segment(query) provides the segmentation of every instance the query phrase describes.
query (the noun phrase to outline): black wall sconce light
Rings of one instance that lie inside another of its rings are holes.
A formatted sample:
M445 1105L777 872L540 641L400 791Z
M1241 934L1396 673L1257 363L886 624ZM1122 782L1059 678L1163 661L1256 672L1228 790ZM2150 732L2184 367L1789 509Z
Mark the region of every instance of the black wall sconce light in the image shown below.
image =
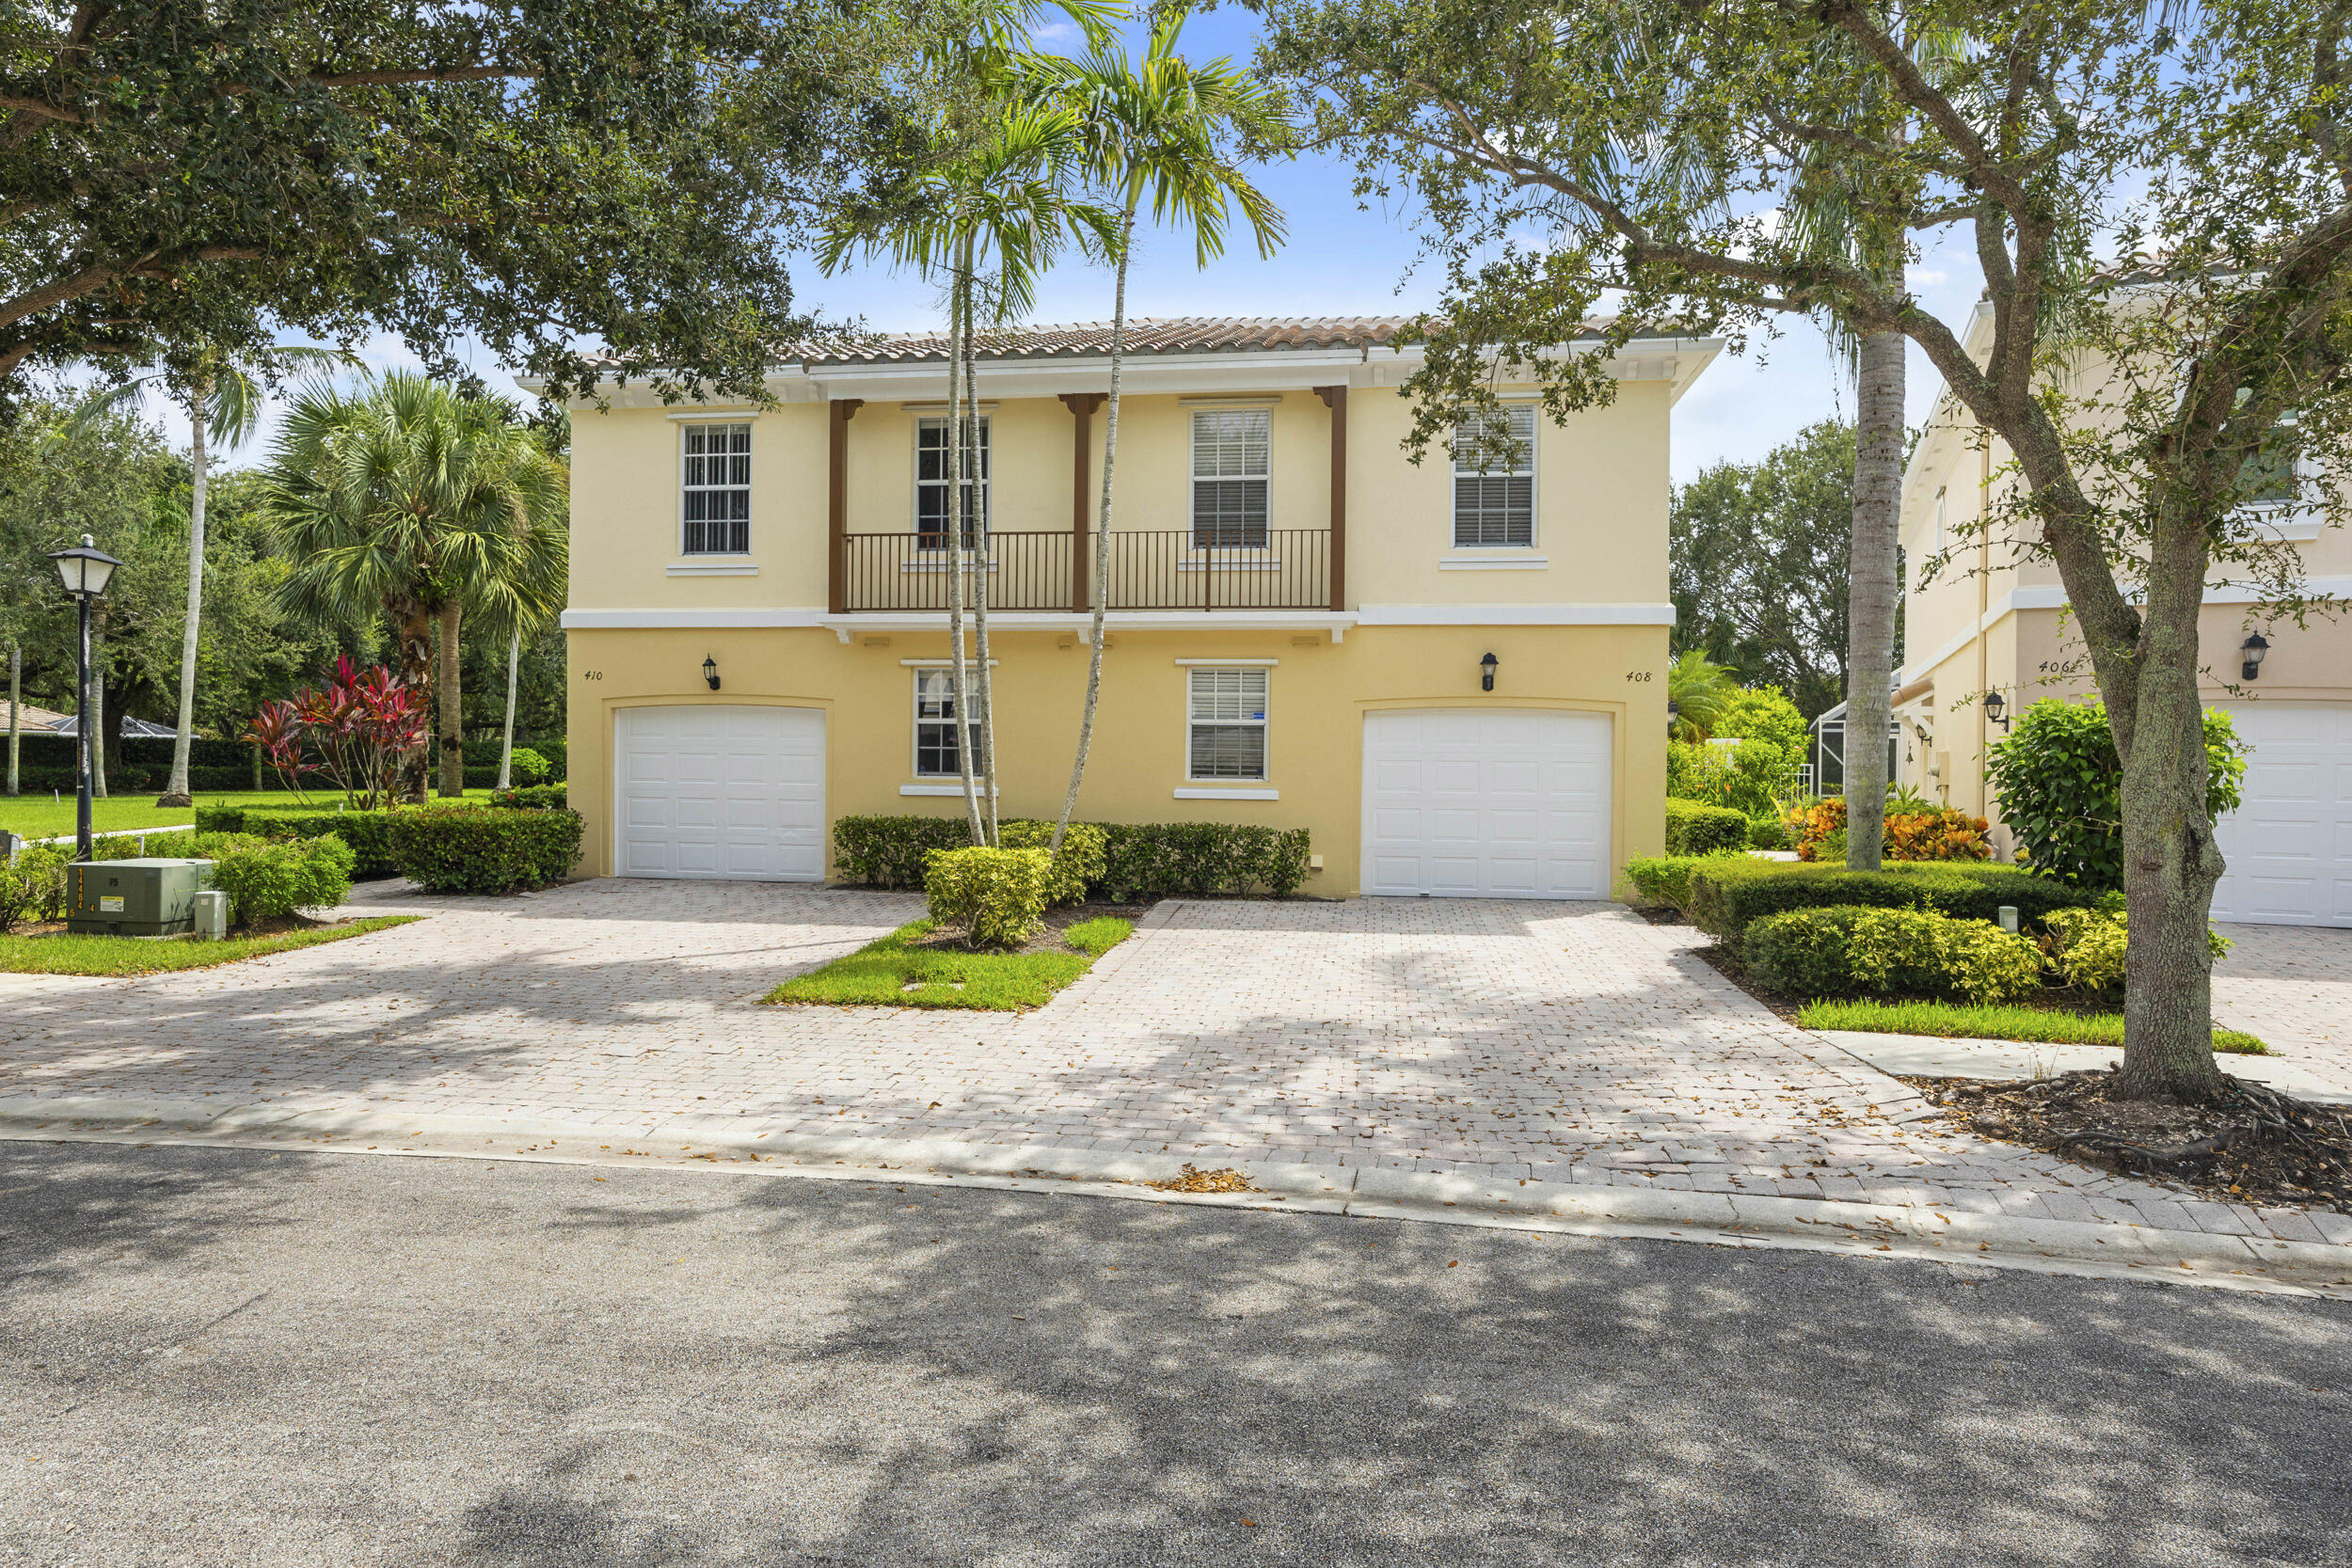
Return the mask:
M1481 658L1480 665L1482 675L1482 690L1490 692L1494 689L1496 672L1499 666L1499 661L1493 653L1488 652Z
M721 681L717 666L713 657L707 656L702 665L702 673L709 690L720 690Z
M2242 660L2242 678L2249 682L2258 678L2260 667L2269 650L2270 642L2259 632L2252 632L2241 645Z
M2007 702L2000 690L1995 689L1987 692L1983 699L1984 709L1988 720L2007 732L2014 721L2006 713Z

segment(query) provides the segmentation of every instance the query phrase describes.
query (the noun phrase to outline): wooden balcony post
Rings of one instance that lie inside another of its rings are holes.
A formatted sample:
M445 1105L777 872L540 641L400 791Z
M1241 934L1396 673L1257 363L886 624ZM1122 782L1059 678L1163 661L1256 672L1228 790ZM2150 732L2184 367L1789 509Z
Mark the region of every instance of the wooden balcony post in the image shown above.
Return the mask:
M1059 394L1060 399L1074 416L1073 503L1072 529L1072 565L1071 608L1073 612L1086 612L1089 607L1089 500L1090 416L1105 400L1106 394L1098 392Z
M1335 613L1345 610L1346 487L1347 483L1347 385L1318 387L1314 390L1331 411L1329 504L1329 607Z
M829 613L839 614L847 612L847 561L846 557L848 422L862 405L863 399L833 399L829 404L828 495L828 596Z

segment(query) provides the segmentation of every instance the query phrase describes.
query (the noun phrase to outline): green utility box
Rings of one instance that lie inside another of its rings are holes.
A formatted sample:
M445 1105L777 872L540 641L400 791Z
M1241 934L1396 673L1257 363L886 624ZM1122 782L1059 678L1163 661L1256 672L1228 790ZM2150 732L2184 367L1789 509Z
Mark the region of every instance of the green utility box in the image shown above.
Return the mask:
M150 858L109 862L76 863L68 867L67 929L72 933L152 937L193 931L197 893L210 888L215 862L204 860Z

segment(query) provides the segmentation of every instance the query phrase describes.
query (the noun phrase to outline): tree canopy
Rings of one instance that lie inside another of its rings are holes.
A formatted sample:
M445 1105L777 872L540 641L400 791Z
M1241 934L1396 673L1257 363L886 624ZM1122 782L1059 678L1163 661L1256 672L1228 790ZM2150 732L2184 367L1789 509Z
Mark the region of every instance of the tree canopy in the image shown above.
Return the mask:
M26 371L96 357L147 360L176 345L246 354L288 328L344 341L379 330L400 335L439 373L459 373L453 346L470 335L503 361L547 377L559 398L585 383L598 344L627 363L671 368L679 386L755 387L770 342L801 329L783 252L813 213L871 173L909 157L903 119L922 88L899 69L933 24L931 0L869 5L858 0L90 0L77 6L0 0L0 393Z

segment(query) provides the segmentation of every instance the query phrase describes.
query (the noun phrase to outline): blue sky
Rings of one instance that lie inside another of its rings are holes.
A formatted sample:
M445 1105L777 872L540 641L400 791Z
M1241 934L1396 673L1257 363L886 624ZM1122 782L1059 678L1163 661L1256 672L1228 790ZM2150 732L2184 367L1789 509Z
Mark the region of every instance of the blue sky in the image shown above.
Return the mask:
M1208 269L1196 268L1189 245L1169 232L1143 233L1130 278L1131 314L1295 317L1379 315L1421 309L1437 303L1437 276L1413 273L1419 251L1409 211L1359 210L1344 162L1315 157L1261 168L1253 176L1287 214L1291 241L1275 257L1262 260L1242 237ZM1719 358L1677 406L1673 432L1673 478L1682 483L1711 461L1755 461L1816 420L1851 413L1852 394L1817 329L1800 320L1774 341L1754 341L1743 356ZM803 303L833 316L857 316L880 330L935 328L942 314L937 292L922 279L871 268L828 278L804 262L793 268ZM1112 284L1107 270L1071 262L1055 270L1041 288L1039 321L1103 320L1110 316ZM1912 280L1922 302L1957 327L1978 289L1973 259L1930 254ZM1255 18L1230 8L1197 17L1185 33L1185 52L1196 59L1248 56L1255 43ZM1939 382L1915 347L1911 358L1910 420L1922 420ZM380 339L360 347L363 358L386 366L415 362L397 340ZM504 369L482 355L474 365L493 386L512 388ZM185 419L151 401L174 440L186 440ZM267 437L236 453L231 464L252 461Z

